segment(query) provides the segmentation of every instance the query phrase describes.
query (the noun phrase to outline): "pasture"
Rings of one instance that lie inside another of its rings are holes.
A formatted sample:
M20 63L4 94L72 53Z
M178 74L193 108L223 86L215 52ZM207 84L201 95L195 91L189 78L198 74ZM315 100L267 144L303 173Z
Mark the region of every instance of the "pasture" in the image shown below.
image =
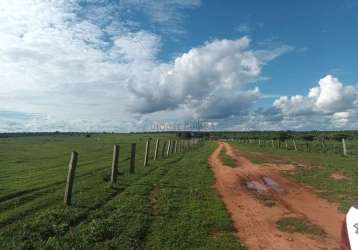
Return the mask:
M268 196L254 195L244 186L248 176L245 171L256 174L258 178L271 175L278 180L282 177L309 188L306 192L311 197L320 196L323 200L316 200L324 205L326 200L338 206L342 215L358 197L358 144L356 140L346 140L348 156L344 156L341 141L335 140L317 141L295 140L297 151L291 140L284 141L262 138L229 140L224 146L216 140L202 140L189 148L178 144L175 151L173 142L187 139L170 133L113 134L107 133L92 134L57 134L37 136L19 136L0 139L0 249L245 249L246 238L241 238L247 227L240 225L230 209L230 202L244 202L254 198L261 214L280 208L283 214L288 213L278 200ZM291 211L292 217L278 217L277 222L262 221L263 225L270 222L278 230L275 235L296 235L308 230L320 241L327 237L324 225L316 225L309 212L305 218L298 217ZM69 207L64 204L64 194L71 151L78 151L78 162L75 174L72 203ZM119 145L118 177L115 183L111 183L111 172L114 144ZM238 195L227 200L216 184L221 177ZM242 203L238 211L234 206L237 216L245 216L247 223L253 223L255 215L251 217L244 214L249 211L248 204ZM136 143L135 170L130 171L132 143ZM146 142L151 137L147 166L144 166ZM159 139L158 156L154 161L156 139ZM325 245L337 241L333 232ZM294 170L284 171L286 165L293 166ZM211 158L221 146L217 159ZM276 165L282 169L269 169ZM168 139L172 147L168 150ZM224 172L232 173L225 177Z
M208 143L197 145L191 149L164 158L160 155L157 161L152 160L152 149L148 167L143 167L144 148L147 137L159 138L163 141L175 136L170 134L92 134L88 137L81 135L61 135L7 138L0 139L0 249L174 249L241 249L240 243L235 239L229 217L222 203L212 188L213 178L206 159L215 147L215 143ZM75 179L72 206L64 206L63 197L70 153L73 149L77 151L79 156ZM113 144L120 144L119 175L116 185L110 184L110 178ZM129 174L130 146L133 142L137 143L137 149L135 173Z

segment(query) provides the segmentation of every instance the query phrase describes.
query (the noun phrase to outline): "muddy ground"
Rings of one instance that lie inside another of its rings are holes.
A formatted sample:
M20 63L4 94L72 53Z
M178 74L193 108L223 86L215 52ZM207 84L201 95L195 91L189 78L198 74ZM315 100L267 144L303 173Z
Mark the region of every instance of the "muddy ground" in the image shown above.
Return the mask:
M284 250L295 249L339 249L340 233L344 215L338 210L338 206L318 197L313 190L301 184L296 183L282 176L280 171L293 171L295 167L291 165L273 164L266 164L262 165L254 164L240 155L238 151L228 144L221 142L219 146L210 157L209 161L216 178L215 188L222 199L231 216L234 225L237 231L237 237L250 249L280 249ZM280 219L290 217L301 218L313 225L321 228L323 233L315 235L302 232L284 232L278 229L277 223ZM222 165L219 155L224 146L228 155L238 163L235 168Z

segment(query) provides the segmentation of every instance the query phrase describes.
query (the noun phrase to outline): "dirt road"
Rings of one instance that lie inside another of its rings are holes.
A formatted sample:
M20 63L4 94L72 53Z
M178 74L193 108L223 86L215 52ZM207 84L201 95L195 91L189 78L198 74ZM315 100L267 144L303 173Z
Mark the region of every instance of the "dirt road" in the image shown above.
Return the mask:
M280 249L284 250L295 249L303 250L310 249L339 249L340 231L344 215L338 211L337 206L326 201L320 198L309 188L297 183L295 183L281 176L279 172L283 170L293 170L294 166L282 165L266 165L262 166L254 164L240 155L238 151L234 150L231 146L225 143L220 143L219 147L212 154L209 159L210 164L216 177L216 182L215 187L230 213L232 220L237 231L238 238L250 249ZM281 219L287 217L295 217L302 218L314 225L318 226L324 230L325 234L314 235L299 233L289 233L283 232L277 229L276 222ZM237 166L233 168L225 166L221 163L219 155L224 146L229 156L237 161Z

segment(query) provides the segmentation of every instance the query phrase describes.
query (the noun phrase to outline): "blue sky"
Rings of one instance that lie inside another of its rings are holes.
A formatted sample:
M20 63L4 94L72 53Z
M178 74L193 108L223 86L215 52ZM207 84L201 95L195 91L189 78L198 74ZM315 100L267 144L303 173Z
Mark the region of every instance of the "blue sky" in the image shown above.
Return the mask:
M176 54L178 47L184 52L191 48L208 40L218 38L234 39L248 34L256 45L264 42L271 43L287 44L295 47L296 51L273 62L265 68L264 72L273 79L262 85L264 91L272 94L283 95L305 94L308 88L313 86L319 78L327 74L333 74L337 73L344 82L357 83L358 53L358 1L343 1L339 0L325 1L286 1L282 0L272 1L242 1L228 0L224 2L220 1L205 1L200 8L189 11L189 16L184 23L187 28L188 36L179 40L177 44L170 46L168 51L163 51L164 57L171 53ZM249 28L244 32L237 31L240 26Z
M0 132L27 131L135 131L148 130L155 124L166 126L174 122L199 119L210 124L210 129L225 130L276 129L356 129L358 124L358 73L358 1L353 0L309 1L260 1L140 0L21 0L17 1L2 0L0 6L0 44Z

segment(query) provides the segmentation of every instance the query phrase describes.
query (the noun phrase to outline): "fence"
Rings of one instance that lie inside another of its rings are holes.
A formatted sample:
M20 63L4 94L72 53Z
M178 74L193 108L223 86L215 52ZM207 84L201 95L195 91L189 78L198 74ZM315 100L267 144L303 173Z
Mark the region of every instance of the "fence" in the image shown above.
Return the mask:
M311 141L297 140L293 139L287 140L273 140L275 139L267 140L260 139L254 138L256 139L236 139L237 142L244 144L255 144L260 147L282 149L304 152L326 153L329 154L338 154L346 156L358 155L358 142L353 140L348 141L344 139L340 141L325 140L317 141L319 140Z
M145 168L149 166L151 161L156 161L167 158L173 155L180 153L184 153L194 148L201 140L196 138L192 138L194 139L182 140L178 139L174 140L173 139L165 140L156 139L153 146L152 139L146 139L143 164ZM64 203L67 207L71 205L73 188L74 184L76 168L78 161L79 155L75 150L71 154L69 165L64 197ZM121 144L115 144L113 147L113 154L111 170L111 175L110 180L112 184L116 183L118 175L120 152ZM137 143L131 143L130 162L129 172L132 174L135 174L136 162L136 155ZM159 154L160 150L161 146L161 154Z

